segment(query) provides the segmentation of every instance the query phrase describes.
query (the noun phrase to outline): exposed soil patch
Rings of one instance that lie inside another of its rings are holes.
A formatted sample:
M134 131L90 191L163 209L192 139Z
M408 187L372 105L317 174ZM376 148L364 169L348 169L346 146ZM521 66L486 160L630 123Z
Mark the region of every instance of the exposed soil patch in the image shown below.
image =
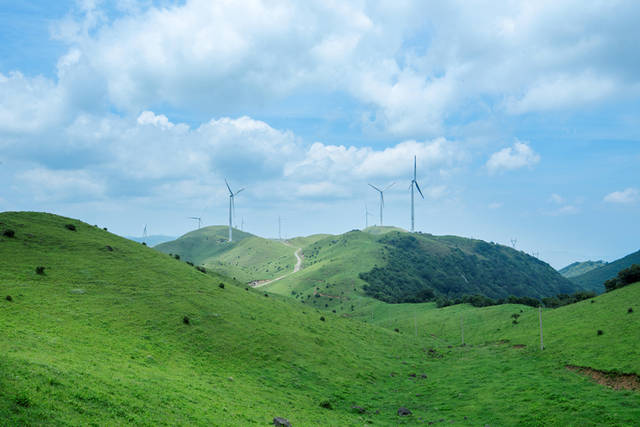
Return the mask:
M522 349L520 348L524 348L527 346L523 344L516 344L512 346L514 347L512 348Z
M583 367L571 365L566 365L567 369L589 377L601 385L618 390L629 390L640 391L640 377L636 374L630 373L632 374L598 370L587 367Z

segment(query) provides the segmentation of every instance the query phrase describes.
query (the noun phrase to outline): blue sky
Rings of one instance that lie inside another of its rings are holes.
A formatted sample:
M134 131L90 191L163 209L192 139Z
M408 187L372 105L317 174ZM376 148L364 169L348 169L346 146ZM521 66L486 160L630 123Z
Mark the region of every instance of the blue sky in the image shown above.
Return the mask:
M377 213L377 195L367 184L397 183L386 195L385 224L410 228L409 187L413 155L418 158L418 179L426 198L416 202L416 227L423 232L469 236L506 244L517 238L517 247L558 267L580 259L616 259L638 249L640 202L640 55L640 6L631 1L601 2L561 1L514 2L466 1L434 2L302 2L254 0L250 2L97 0L12 2L0 0L0 180L0 210L33 210L54 212L104 226L121 235L140 235L145 224L151 234L179 235L195 227L189 216L201 216L205 225L226 223L228 202L224 178L235 188L247 188L237 199L236 225L263 236L276 236L278 215L287 236L324 232L339 233L364 226L364 204Z

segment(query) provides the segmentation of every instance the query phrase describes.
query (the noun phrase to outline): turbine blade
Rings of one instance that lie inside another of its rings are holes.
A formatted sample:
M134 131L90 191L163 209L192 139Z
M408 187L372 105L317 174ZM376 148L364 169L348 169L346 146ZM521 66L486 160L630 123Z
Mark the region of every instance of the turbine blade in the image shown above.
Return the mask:
M384 208L384 199L383 192L380 192L381 200L381 204Z
M225 183L227 187L230 194L233 195L233 193L225 177Z
M416 179L416 156L414 156L414 182Z
M374 189L379 192L382 192L382 190L381 190L375 186L371 184L367 184L370 186Z
M244 190L246 188L241 188L241 189L237 191L234 195L234 196L238 194Z
M423 193L422 193L420 188L417 182L418 181L413 181L415 184L418 191L423 199L424 199Z
M394 182L393 182L387 186L383 191L386 191L390 188L396 183Z

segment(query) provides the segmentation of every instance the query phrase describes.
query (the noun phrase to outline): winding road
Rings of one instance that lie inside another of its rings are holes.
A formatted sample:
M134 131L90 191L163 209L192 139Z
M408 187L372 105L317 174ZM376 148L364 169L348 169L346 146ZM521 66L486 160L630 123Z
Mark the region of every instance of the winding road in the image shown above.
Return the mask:
M282 279L301 270L302 264L301 248L297 248L294 254L297 260L295 265L293 271L271 280L257 281L250 282L250 286L255 288L264 286ZM290 244L283 241L282 243L287 246L294 247Z

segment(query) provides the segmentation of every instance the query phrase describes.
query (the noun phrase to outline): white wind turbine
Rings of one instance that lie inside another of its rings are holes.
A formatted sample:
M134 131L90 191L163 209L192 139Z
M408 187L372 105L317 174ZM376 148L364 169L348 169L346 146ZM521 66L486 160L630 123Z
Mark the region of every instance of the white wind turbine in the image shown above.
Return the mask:
M225 178L225 182L229 192L230 201L229 208L229 242L232 242L232 227L233 225L232 220L232 216L235 211L235 205L234 200L237 195L245 189L243 188L242 188L234 193L231 189L226 179Z
M423 199L424 199L424 197L421 191L417 181L416 178L416 156L414 156L414 171L413 178L410 185L411 195L411 232L414 232L414 185Z
M371 184L367 184L370 186L375 190L379 192L380 196L380 226L384 225L383 224L383 216L384 198L383 193L393 186L396 182L392 183L382 190L375 186Z
M368 207L366 203L365 204L365 228L368 228L368 218L369 216L373 216L373 214L368 211Z

